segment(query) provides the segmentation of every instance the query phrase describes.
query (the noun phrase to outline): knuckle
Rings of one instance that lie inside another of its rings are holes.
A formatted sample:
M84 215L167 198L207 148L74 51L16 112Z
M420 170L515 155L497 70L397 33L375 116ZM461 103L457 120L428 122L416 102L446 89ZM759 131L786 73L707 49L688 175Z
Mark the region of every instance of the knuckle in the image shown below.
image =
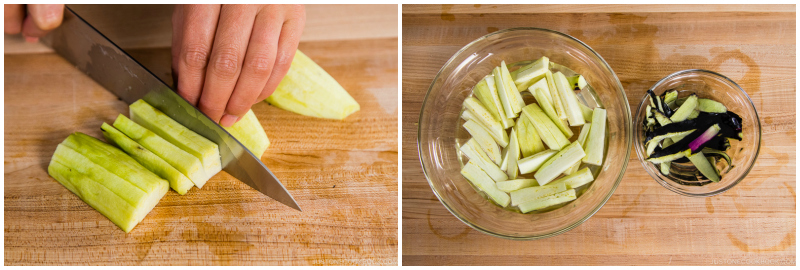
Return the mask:
M216 54L213 60L213 69L216 75L229 77L237 74L239 70L239 58L238 54L233 50L229 49L225 49Z
M294 57L294 53L287 53L285 54L280 54L280 55L277 60L275 65L281 68L283 68L288 69L292 62Z
M246 63L246 68L254 74L258 76L265 76L269 75L273 68L273 59L264 55L256 55L249 59Z
M182 61L187 68L195 70L205 68L208 62L209 56L209 51L207 46L199 44L194 44L186 47L181 53L181 57Z

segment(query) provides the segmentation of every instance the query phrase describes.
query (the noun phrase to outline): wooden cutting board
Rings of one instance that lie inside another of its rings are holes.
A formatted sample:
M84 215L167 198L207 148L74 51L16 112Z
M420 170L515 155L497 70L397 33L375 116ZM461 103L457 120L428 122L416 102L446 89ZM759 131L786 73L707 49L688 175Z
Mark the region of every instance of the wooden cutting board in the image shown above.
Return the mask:
M272 144L261 159L282 182L304 210L299 212L267 197L223 172L215 176L200 191L195 187L182 197L171 190L137 227L127 234L50 177L45 171L55 147L72 132L80 131L102 139L101 122L111 123L119 113L127 115L127 105L57 55L51 53L5 55L4 227L5 265L83 265L356 265L397 265L397 208L398 148L397 37L374 37L360 37L353 39L301 42L300 49L332 75L361 104L361 110L342 121L326 120L302 116L259 102L253 108ZM132 55L165 80L171 81L169 48L131 50Z
M403 177L402 183L403 265L669 265L709 265L720 264L759 265L795 265L796 239L796 103L796 35L795 6L581 6L549 5L543 6L443 5L419 6L403 5L402 151ZM761 120L762 136L761 152L753 169L745 180L727 192L711 198L690 198L675 194L659 185L645 172L636 155L632 154L622 182L612 197L598 213L577 228L556 237L531 241L511 241L485 235L465 225L448 212L433 194L421 170L416 147L417 120L428 87L439 69L460 48L478 37L502 29L523 26L553 29L576 37L597 51L616 72L626 92L629 104L638 104L647 89L664 76L683 69L702 68L719 72L736 81L752 98Z

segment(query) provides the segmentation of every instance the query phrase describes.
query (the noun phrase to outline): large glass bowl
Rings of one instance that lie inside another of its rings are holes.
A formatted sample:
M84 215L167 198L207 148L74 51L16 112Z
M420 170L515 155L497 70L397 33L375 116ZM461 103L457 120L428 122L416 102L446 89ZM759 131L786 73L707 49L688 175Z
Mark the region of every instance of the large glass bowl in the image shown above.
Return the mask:
M730 189L743 180L752 168L759 153L761 140L761 125L753 103L745 91L738 85L727 77L712 71L696 69L678 71L658 81L651 89L658 96L668 90L677 89L679 97L684 97L694 93L700 98L709 98L722 103L731 111L742 117L742 125L743 141L730 140L731 148L726 152L731 158L734 166L730 171L722 170L720 182L706 184L701 186L678 184L681 180L672 175L664 176L654 164L646 161L646 150L644 146L645 134L642 124L646 117L646 108L649 103L649 98L646 94L642 99L637 110L635 126L635 150L641 163L650 176L664 187L676 193L687 196L698 197L714 196ZM723 168L725 161L719 159L718 167Z
M568 35L552 30L533 28L514 28L491 33L468 44L450 58L435 77L424 100L419 120L418 149L423 170L433 191L446 208L460 220L479 231L494 236L511 239L538 239L558 235L576 227L588 219L605 204L621 181L629 159L633 133L630 109L623 88L616 75L603 58L584 43ZM523 214L501 208L483 197L459 172L466 159L461 157L458 146L468 139L468 133L462 131L460 115L463 101L470 95L474 85L504 60L507 64L537 59L545 55L553 62L568 67L584 76L589 84L594 88L601 102L607 110L608 143L606 156L597 178L577 199L562 207L548 212Z

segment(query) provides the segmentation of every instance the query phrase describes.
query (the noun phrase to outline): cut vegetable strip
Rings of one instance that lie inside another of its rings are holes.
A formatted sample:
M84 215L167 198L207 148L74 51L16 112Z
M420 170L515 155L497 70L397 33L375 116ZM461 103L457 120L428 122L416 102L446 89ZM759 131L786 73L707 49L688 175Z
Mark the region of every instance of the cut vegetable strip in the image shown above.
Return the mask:
M536 104L530 104L523 109L523 113L531 121L544 142L550 149L559 150L570 143L565 136L559 131L557 127Z
M574 189L582 186L592 182L594 178L589 168L584 168L576 172L568 175L555 181L548 184L549 185L564 183L567 189Z
M550 101L551 101L556 112L559 118L563 120L567 120L567 117L557 88L553 74L550 70L546 74L546 78L551 97Z
M686 101L680 106L670 118L671 122L680 122L686 120L695 109L697 104L697 95L693 94L688 97Z
M523 114L518 117L516 126L519 145L523 157L527 157L539 152L540 152L546 149L538 133L533 125L527 117Z
M179 171L186 176L199 188L203 186L211 176L205 172L200 159L165 140L161 137L120 114L112 125L132 139L164 160Z
M512 128L510 136L511 137L509 145L507 149L506 157L507 161L507 169L506 171L509 179L516 179L518 175L519 170L518 169L517 162L519 158L520 151L519 146L517 139L517 134L515 128Z
M606 124L606 110L601 108L595 108L593 114L593 118L591 122L592 123L586 143L586 154L582 161L585 163L599 166L603 163L605 142Z
M156 155L125 135L114 127L104 122L101 127L104 136L108 141L112 142L149 170L156 174L160 177L169 181L170 187L180 195L184 195L194 184L190 179L169 164L161 158Z
M480 145L480 149L485 152L488 157L496 164L500 164L501 160L501 156L500 149L488 132L482 128L479 124L470 120L466 122L463 126L470 134L475 141Z
M517 88L504 61L502 61L500 67L502 78L507 90L510 91L509 95L512 99L516 101L515 112L513 113L518 114L525 105L525 104L521 96L520 92Z
M573 142L545 162L538 171L534 174L534 178L540 186L545 185L562 173L575 163L579 161L586 156L586 155L579 143Z
M205 171L209 178L221 171L221 159L218 147L215 143L185 127L154 107L142 100L140 100L130 105L130 110L131 120L150 130L171 143L189 153L200 159Z
M706 177L710 180L714 182L720 182L720 177L717 173L715 168L708 161L701 151L694 154L688 155L688 158L697 169Z
M568 202L577 199L576 194L574 189L570 189L565 191L555 194L550 195L542 198L524 203L519 205L520 210L523 214L531 211L538 210Z
M518 161L518 165L521 174L525 174L533 172L539 169L544 163L558 152L557 150L548 149L537 153L531 156L525 158Z
M509 88L509 84L504 81L505 79L500 68L496 67L493 71L492 75L494 76L495 82L500 100L507 118L513 118L517 117L519 102L516 95L520 95L518 91L513 91ZM521 95L519 98L521 99Z
M584 88L587 84L586 80L585 79L582 75L576 75L568 78L569 83L570 87L574 90L580 90Z
M523 203L541 198L549 195L558 193L566 190L566 187L564 183L551 185L543 186L536 186L525 188L510 192L511 204L512 206L516 206Z
M461 169L461 174L471 182L477 188L487 194L489 198L502 207L506 207L510 202L510 198L508 194L498 189L495 184L488 175L475 164L470 161Z
M565 76L560 72L558 72L553 75L555 83L565 111L570 126L577 126L585 124L585 121L583 117L583 114L578 104L577 98L573 90L569 87L569 83Z
M121 178L126 180L143 191L148 193L160 188L166 181L143 166L124 152L91 136L79 132L75 132L66 138L61 144L80 154L91 162L100 166L113 173Z
M565 120L559 118L555 110L552 105L547 98L548 95L545 93L549 92L547 84L545 79L543 79L531 86L528 90L532 93L541 109L544 111L547 116L558 128L562 132L566 138L570 138L574 135L572 131Z
M506 117L502 104L499 98L493 75L488 75L477 84L473 90L473 92L477 98L488 112L501 124L503 129L506 129L514 125L513 121Z
M331 119L341 120L360 110L360 106L340 84L323 69L301 51L297 50L288 71L277 86L273 94L268 97L265 101L279 108L303 115Z
M155 175L137 163L140 168L132 169L125 164L119 163L116 155L107 155L107 152L96 145L80 142L79 147L83 153L92 152L96 155L105 155L106 159L97 164L74 149L63 144L59 144L48 168L48 173L92 207L108 218L125 232L129 232L137 224L150 212L169 189L168 182ZM103 165L110 168L111 170L106 169Z
M235 138L241 142L255 157L260 158L269 146L270 143L264 129L252 110L249 110L240 120L230 127L222 127L227 131Z
M514 180L510 180L498 182L496 184L498 189L505 192L509 193L524 188L536 186L537 182L533 179L516 179Z
M693 151L691 152L695 153L706 143L718 134L720 130L719 124L715 124L709 128L702 134L694 140L693 141L689 143L689 148Z
M472 115L476 117L483 126L486 127L486 131L494 138L498 145L505 148L508 144L508 136L503 128L499 122L493 118L486 108L481 104L479 100L474 97L467 97L464 102L464 106Z
M727 108L721 103L710 99L706 99L700 98L702 99L698 99L697 111L698 110L703 112L714 113L725 113L727 112Z
M461 146L460 150L470 159L470 162L472 162L479 166L480 168L496 182L508 180L507 176L496 164L492 162L486 154L479 149L480 147L474 139L470 139L468 142Z
M522 91L528 88L532 84L538 80L544 78L547 71L549 71L549 58L543 56L543 57L530 64L520 68L516 74L514 81L518 89L518 90Z

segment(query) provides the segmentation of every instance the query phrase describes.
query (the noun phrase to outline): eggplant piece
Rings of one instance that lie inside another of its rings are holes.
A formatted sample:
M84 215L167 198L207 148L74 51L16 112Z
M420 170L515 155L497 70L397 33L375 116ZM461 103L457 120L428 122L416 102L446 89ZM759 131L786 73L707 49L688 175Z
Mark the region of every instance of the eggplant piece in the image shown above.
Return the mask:
M700 147L713 138L719 133L720 129L719 124L715 124L706 130L699 136L689 143L689 147L692 151L694 153L701 149Z
M667 107L671 109L671 110L675 107L675 103L678 95L677 90L672 89L674 90L668 90L666 91L662 94L662 98L667 105Z
M666 101L665 103L661 96L659 96L655 95L651 88L647 92L651 99L651 104L655 107L657 111L669 117L671 117L673 113L673 111L668 107Z
M727 108L721 103L714 100L702 98L698 100L698 104L697 108L699 111L713 113L725 113L727 112Z

